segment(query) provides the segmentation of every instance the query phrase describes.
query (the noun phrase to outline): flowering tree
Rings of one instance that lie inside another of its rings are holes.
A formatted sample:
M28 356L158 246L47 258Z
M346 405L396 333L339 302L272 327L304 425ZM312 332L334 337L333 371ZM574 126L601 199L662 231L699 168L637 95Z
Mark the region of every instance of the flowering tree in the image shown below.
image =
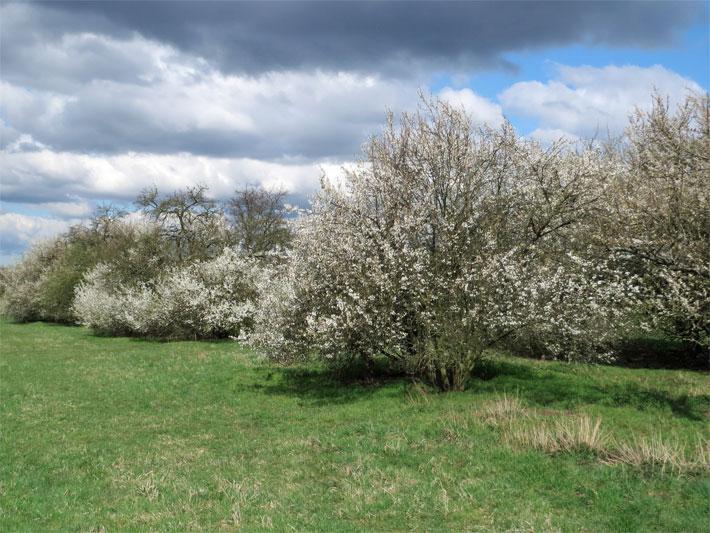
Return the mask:
M675 113L659 94L655 96L652 109L647 112L639 110L632 116L627 135L627 149L623 155L626 172L619 174L615 187L609 189L608 201L613 222L611 230L602 237L612 249L618 250L629 256L642 281L645 315L652 329L661 329L671 336L681 339L696 353L710 355L710 95L690 95Z
M576 152L560 142L547 149L536 143L519 139L507 123L500 131L474 126L468 115L444 102L425 102L415 115L404 114L398 125L390 113L383 135L370 139L365 160L354 170L346 172L343 185L324 180L309 215L301 219L290 266L292 272L281 279L294 285L281 290L281 318L273 308L262 310L253 343L274 357L292 357L312 349L332 361L348 362L356 358L371 362L375 356L385 354L394 365L432 380L441 390L462 389L482 351L524 328L556 329L570 336L595 335L597 352L608 341L609 326L601 336L587 328L621 317L614 303L627 288L624 277L585 259L587 244L576 241L575 230L593 219L599 197L597 185L605 174L605 161L597 151Z
M0 305L0 312L17 320L25 322L39 320L50 320L54 317L48 312L46 290L48 283L58 271L62 260L66 254L67 247L60 237L50 240L35 242L29 250L24 253L22 260L10 265L0 268L0 294L2 298Z

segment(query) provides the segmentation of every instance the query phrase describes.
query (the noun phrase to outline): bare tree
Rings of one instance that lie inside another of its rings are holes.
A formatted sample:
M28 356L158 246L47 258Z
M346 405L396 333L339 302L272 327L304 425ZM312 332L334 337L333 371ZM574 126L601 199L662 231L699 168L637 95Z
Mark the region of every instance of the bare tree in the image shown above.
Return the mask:
M149 217L162 225L165 238L173 243L178 262L194 258L203 258L212 256L220 246L222 212L216 201L207 196L208 187L201 184L192 187L188 187L183 191L176 191L169 195L161 196L155 185L143 189L134 203Z
M243 252L249 255L257 255L282 250L288 247L292 238L291 231L285 220L285 211L283 201L286 193L284 189L271 190L260 188L246 187L235 192L235 196L230 199L227 205L227 210L233 226L234 239Z
M103 240L107 240L112 230L128 212L111 203L98 206L91 216L89 223L89 227L91 231L100 236Z

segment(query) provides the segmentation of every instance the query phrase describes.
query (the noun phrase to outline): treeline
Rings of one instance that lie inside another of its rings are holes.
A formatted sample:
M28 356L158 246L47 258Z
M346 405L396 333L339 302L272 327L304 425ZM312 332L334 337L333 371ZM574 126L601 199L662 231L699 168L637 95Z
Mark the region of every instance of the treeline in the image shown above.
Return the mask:
M282 261L292 238L286 218L289 208L283 204L286 191L246 188L222 205L209 197L207 186L200 185L162 196L154 186L143 190L136 200L139 217L107 205L99 208L87 225L76 226L53 239L34 244L19 262L0 269L0 290L2 294L2 312L19 321L48 321L71 324L80 323L109 335L137 335L175 339L218 337L239 334L251 313L243 304L253 293L254 271Z
M21 320L47 320L82 323L102 333L181 338L239 335L267 356L286 362L317 355L339 366L385 358L393 368L426 378L443 390L462 389L485 350L498 345L518 353L562 359L614 360L627 338L640 335L659 335L682 344L688 354L707 361L710 350L710 97L691 94L677 110L655 95L652 110L635 112L623 137L613 141L578 143L561 140L548 146L518 136L508 123L497 130L475 125L463 111L440 101L423 101L417 113L388 118L383 134L370 138L363 161L336 184L325 179L308 212L287 221L281 193L245 189L223 207L208 199L202 186L162 197L154 187L143 191L137 201L145 220L131 223L111 209L98 213L89 226L73 229L53 241L34 246L19 263L2 269L3 312Z

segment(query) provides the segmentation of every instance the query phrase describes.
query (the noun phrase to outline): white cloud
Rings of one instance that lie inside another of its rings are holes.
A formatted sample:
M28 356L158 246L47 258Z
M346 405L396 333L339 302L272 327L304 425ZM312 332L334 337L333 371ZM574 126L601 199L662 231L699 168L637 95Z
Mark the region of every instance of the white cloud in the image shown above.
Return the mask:
M457 90L450 87L444 87L438 94L439 98L445 100L458 107L463 107L466 112L471 115L474 121L480 123L487 123L490 127L495 128L499 127L503 122L504 118L501 106L485 98L478 95L468 88L465 88Z
M539 120L540 128L535 132L538 137L550 137L551 133L563 132L582 137L605 136L608 130L612 135L621 133L635 107L650 108L653 89L670 97L672 104L680 103L689 90L702 91L697 83L659 65L647 68L636 66L620 66L611 65L601 68L587 66L575 67L558 65L557 77L547 82L531 81L515 83L497 96L505 112Z
M47 149L50 148L34 140L32 136L27 134L17 134L7 136L7 144L4 149L7 153L12 153L32 151ZM4 129L8 130L11 128L6 128Z
M548 145L553 142L564 138L571 141L577 141L581 137L560 129L553 129L537 128L528 134L527 136L546 145Z
M66 219L48 218L36 216L32 216L16 213L2 213L0 216L0 242L4 250L20 250L26 248L29 243L40 239L51 238L62 232L67 230L70 226L81 223L81 219Z
M131 153L105 157L96 157L66 152L58 153L47 150L30 152L3 153L1 162L6 172L0 185L3 197L26 203L33 200L58 214L83 213L91 206L86 200L119 199L131 202L143 188L154 183L161 191L171 192L200 182L206 184L214 196L227 199L238 189L248 185L261 185L265 187L282 187L295 194L307 194L318 188L322 167L338 167L341 163L328 160L311 163L278 163L246 158L216 158L186 154L164 155ZM65 208L61 208L57 199L66 198Z
M86 32L65 34L50 41L30 36L16 49L23 53L15 60L26 65L24 78L17 72L0 83L3 123L0 127L4 148L0 153L0 194L5 201L34 206L51 214L49 219L16 214L17 219L3 219L2 242L14 246L36 235L50 235L66 229L68 221L86 217L97 201L132 202L141 189L154 183L162 191L169 192L202 182L214 196L224 200L246 185L284 188L300 196L317 190L322 171L338 180L339 167L360 155L360 147L369 135L381 131L385 110L413 110L417 104L417 87L427 86L423 72L404 79L364 72L328 72L317 70L265 72L255 76L222 73L208 60L134 33L117 38ZM620 131L634 105L648 105L653 87L678 99L688 87L698 90L700 86L662 67L572 67L559 65L556 78L547 82L520 82L501 92L496 103L468 89L445 87L437 96L465 109L476 120L497 128L503 122L503 111L539 119L539 127L529 135L546 143L566 133L581 136Z
M40 77L4 79L2 84L3 118L12 129L58 151L117 153L131 151L170 153L185 151L200 155L275 159L285 156L324 157L350 157L373 130L381 124L387 107L399 112L416 104L416 87L426 83L425 79L392 79L366 73L310 71L289 71L267 72L256 76L224 74L202 58L183 53L170 46L135 35L125 40L94 34L66 34L62 39L22 49L33 66L26 71L43 72Z
M94 210L96 206L95 202L84 201L53 202L34 204L31 207L35 209L44 210L48 211L51 216L65 219L70 218L76 219L88 217Z
M24 203L24 207L49 212L49 217L12 213L0 213L0 265L13 260L33 241L54 236L86 220L95 207L95 200L113 199L131 202L143 187L156 183L160 191L167 192L193 185L199 181L209 186L211 194L222 199L230 198L236 190L248 186L260 185L266 188L283 188L302 197L318 189L320 176L325 172L331 179L341 179L341 166L352 166L351 162L324 161L320 164L312 163L273 163L250 159L212 158L187 154L165 155L141 154L127 154L101 158L69 153L59 153L43 150L32 152L4 153L1 163L8 171L0 184L3 198L9 192L13 195L38 196L37 201ZM48 198L67 201L44 201Z

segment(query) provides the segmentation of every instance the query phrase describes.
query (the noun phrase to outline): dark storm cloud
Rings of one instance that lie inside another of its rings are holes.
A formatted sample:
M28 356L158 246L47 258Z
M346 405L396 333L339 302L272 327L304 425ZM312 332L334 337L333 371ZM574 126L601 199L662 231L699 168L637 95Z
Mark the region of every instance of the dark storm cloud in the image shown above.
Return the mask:
M162 154L181 152L214 156L275 160L283 156L351 158L381 121L385 103L396 110L413 99L401 96L427 84L427 72L460 68L467 72L484 67L506 66L504 52L534 47L580 43L654 47L667 43L704 12L703 4L687 2L460 2L408 3L386 2L51 2L43 3L9 3L2 6L1 58L4 100L0 114L5 124L0 145L15 143L20 132L52 150L108 154L135 151ZM315 69L330 72L344 71L376 76L375 87L348 91L348 79L324 89ZM261 86L243 77L239 83L220 77L220 72L256 74ZM292 72L273 81L264 77L266 72ZM31 146L23 142L14 149L23 150ZM300 79L309 72L313 74L307 83ZM224 119L231 112L236 118Z
M135 30L146 37L168 43L185 52L198 54L216 63L223 71L255 73L274 70L313 68L340 70L383 69L392 74L405 74L405 70L423 64L438 64L442 69L505 66L502 53L524 49L579 44L654 48L672 43L684 29L707 15L702 2L593 2L236 2L53 2L36 6L45 14L37 16L37 23L51 27L47 35L56 34L64 27L67 31L97 31L125 37Z

